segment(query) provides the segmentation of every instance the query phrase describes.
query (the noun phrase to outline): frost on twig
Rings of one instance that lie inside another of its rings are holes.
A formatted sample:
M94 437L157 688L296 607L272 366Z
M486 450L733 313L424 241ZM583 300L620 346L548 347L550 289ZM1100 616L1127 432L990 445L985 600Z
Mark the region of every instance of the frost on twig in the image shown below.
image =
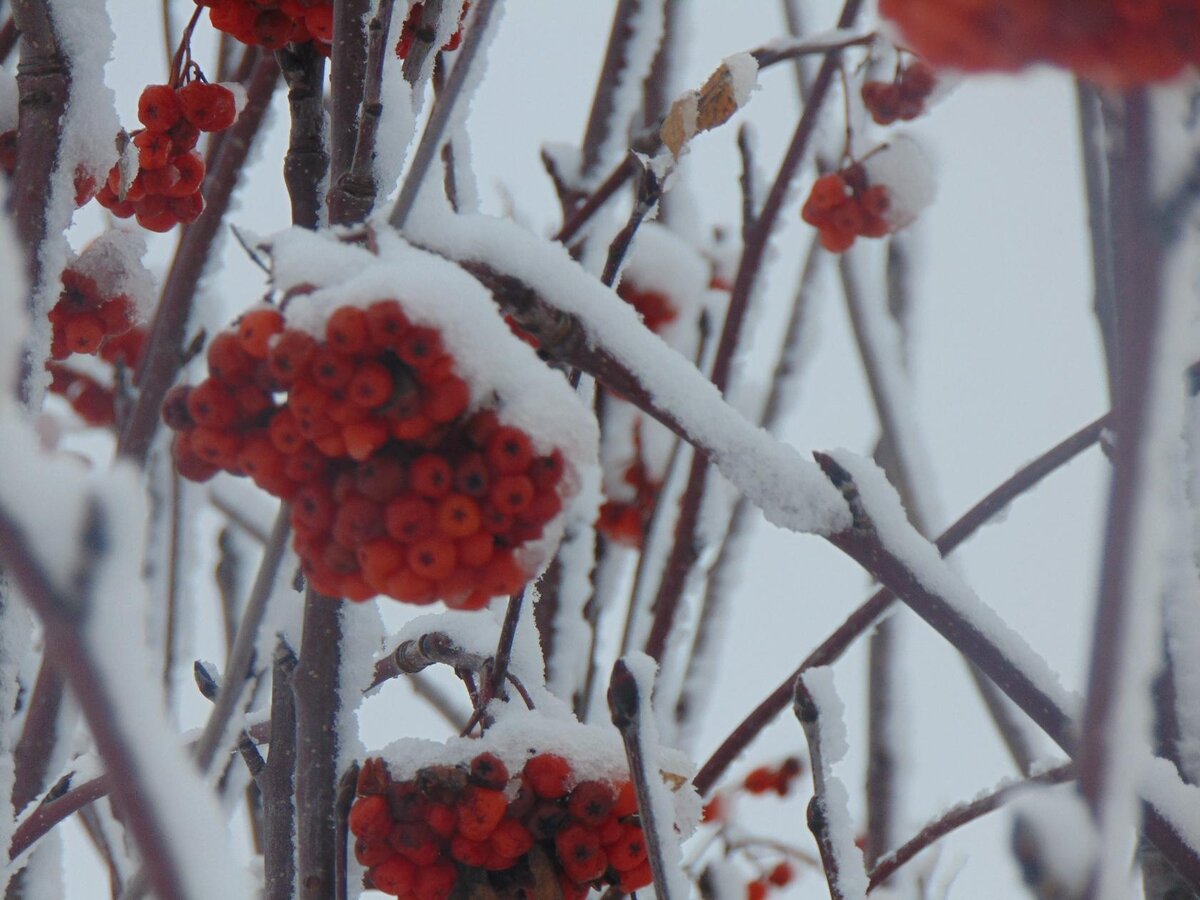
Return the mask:
M867 880L861 851L855 845L855 834L849 813L849 796L845 786L833 773L832 766L843 757L848 749L844 727L844 707L834 688L831 668L823 667L808 670L795 681L795 712L807 739L815 794L808 805L808 824L816 840L833 900L864 900L867 889Z
M684 900L689 894L689 887L682 873L682 858L670 792L662 780L657 754L658 736L648 697L653 689L656 664L643 654L632 654L614 663L609 687L608 700L613 722L621 734L629 761L657 897L661 900Z

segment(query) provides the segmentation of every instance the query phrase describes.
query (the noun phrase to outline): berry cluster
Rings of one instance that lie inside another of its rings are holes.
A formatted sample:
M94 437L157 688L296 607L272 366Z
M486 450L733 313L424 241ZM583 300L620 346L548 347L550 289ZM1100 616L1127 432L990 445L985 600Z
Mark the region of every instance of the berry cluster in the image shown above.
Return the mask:
M635 420L633 429L634 458L622 475L622 482L632 489L633 495L629 500L607 499L601 506L596 527L612 540L639 548L643 546L647 526L655 508L662 482L652 477L645 462L641 430L642 420Z
M46 369L51 375L49 391L64 397L87 425L98 427L115 425L116 419L115 389L103 384L91 375L81 372L62 362L51 360L46 362ZM148 335L145 327L135 327L121 335L104 341L99 353L100 358L115 366L119 364L126 370L136 371L141 361Z
M420 23L424 10L424 3L416 2L410 8L409 13L401 29L401 34L395 49L397 55L402 61L407 58L418 36L430 42L434 36L421 34L420 29ZM449 52L457 50L461 43L463 22L470 6L469 0L464 1L458 20L458 27L440 50Z
M145 128L134 133L131 141L137 152L138 171L131 181L129 168L120 161L111 168L106 182L96 194L97 201L119 218L135 216L139 225L151 231L166 232L178 224L192 223L205 208L201 188L206 172L204 159L195 149L201 132L219 132L233 124L237 113L235 95L222 85L195 80L179 87L167 84L146 86L139 99L138 116Z
M546 752L529 758L519 775L511 778L507 764L492 752L483 752L463 766L426 766L409 780L394 781L382 760L367 759L358 779L358 796L349 814L349 829L355 839L355 857L367 869L366 884L403 900L445 900L458 888L474 886L505 896L560 896L568 900L583 900L591 887L613 886L626 894L651 884L652 877L633 787L629 782L614 784L598 780L576 780L568 759Z
M747 886L747 900L763 900L772 889L785 887L795 879L795 872L793 866L785 860L778 863L772 869L751 882Z
M676 319L679 311L668 296L660 292L643 289L628 281L623 281L617 291L618 295L636 309L641 316L647 328L656 333L661 333L664 327Z
M858 236L881 237L891 232L894 228L885 216L891 204L888 189L882 185L869 185L865 168L856 162L838 172L825 174L817 178L802 209L803 220L819 229L821 245L830 252L839 253L851 247Z
M290 502L295 547L313 587L325 593L360 601L380 593L417 605L442 599L454 609L478 609L494 596L515 593L532 574L516 557L521 547L542 537L546 524L560 513L564 457L558 450L540 455L524 430L502 423L493 409L471 410L471 388L455 371L455 358L444 349L440 330L412 323L396 300L381 300L367 307L341 306L328 318L323 340L286 325L283 315L273 307L245 314L235 329L217 335L206 350L210 377L194 387L178 387L168 396L162 415L176 433L173 449L179 472L192 480L205 480L220 470L251 477L263 490Z
M124 293L106 294L93 278L75 269L69 268L64 270L61 277L63 288L58 300L48 315L52 328L51 357L55 360L62 360L73 354L93 355L118 352L129 349L117 340L134 328L136 311L133 300Z
M1200 7L1192 0L1155 0L1149 3L1126 0L1090 0L1081 3L1058 0L881 0L879 12L899 24L905 43L934 65L967 71L1016 70L1039 61L1062 66L1100 84L1119 88L1174 78L1188 66L1200 64Z
M925 112L925 102L935 87L936 77L932 69L923 62L914 62L899 72L891 83L875 80L864 83L861 93L864 103L876 124L889 125L897 121L910 121Z
M261 46L270 50L279 50L289 43L300 44L311 42L320 53L329 57L333 35L333 0L196 0L196 4L209 8L210 21L213 27L232 36L243 44Z
M767 765L757 767L749 772L740 784L734 788L734 792L744 792L751 795L763 795L773 792L783 798L792 791L793 782L804 770L804 763L799 757L788 756L775 766ZM727 820L729 813L730 797L725 793L716 793L704 806L702 812L702 821L706 823L721 823Z

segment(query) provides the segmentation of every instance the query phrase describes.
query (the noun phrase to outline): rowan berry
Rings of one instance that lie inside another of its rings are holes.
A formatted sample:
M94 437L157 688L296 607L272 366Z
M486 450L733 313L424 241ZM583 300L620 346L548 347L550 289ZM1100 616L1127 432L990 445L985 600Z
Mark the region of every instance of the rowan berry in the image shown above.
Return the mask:
M556 754L544 753L533 757L526 762L523 771L524 779L539 797L552 800L565 796L568 791L567 785L571 774L571 767L566 759Z
M623 818L633 815L638 812L638 803L635 789L632 782L623 782L618 789L616 799L611 813L614 817Z
M622 826L619 838L610 845L606 846L606 851L610 864L620 872L625 872L636 868L644 863L647 857L647 851L644 832L640 826L632 824Z
M386 843L369 843L360 839L356 839L354 848L355 858L364 868L373 868L393 858L395 854Z
M232 91L222 85L193 81L179 89L177 94L181 110L187 121L203 132L219 132L231 126L236 118L236 101ZM270 49L278 49L284 45L280 45Z
M386 423L377 419L348 424L341 429L341 436L350 459L361 462L369 458L386 443L390 435L390 431Z
M291 509L293 523L295 527L313 532L324 532L332 525L335 513L335 509L332 497L327 487L322 484L312 484L301 487L293 500Z
M138 148L138 162L141 170L152 170L166 165L170 162L174 149L173 143L168 135L164 131L146 130L135 135L132 140L133 144ZM119 179L119 169L115 173ZM110 173L110 181L114 173Z
M387 839L392 829L392 817L386 800L379 796L368 796L361 798L354 803L350 811L348 823L350 831L358 838L371 842L379 842Z
M456 549L453 541L445 537L435 536L416 542L410 546L407 556L408 566L417 576L435 581L445 578L453 571L457 561Z
M434 453L427 453L415 458L410 469L410 482L414 491L421 496L432 499L440 499L450 492L454 484L453 469L445 457Z
M472 840L460 834L452 838L450 846L450 853L452 858L466 866L474 868L481 868L485 865L492 849L488 840Z
M486 565L493 556L495 548L495 536L485 531L476 531L478 532L456 540L456 546L459 562L464 565L477 568Z
M457 829L459 834L471 840L482 841L489 837L503 818L507 807L507 800L501 791L475 785L468 787L457 807Z
M246 313L239 322L237 336L244 350L252 357L259 361L267 358L271 338L283 330L283 318L279 311L274 309L262 309Z
M164 132L171 128L181 117L182 109L177 92L169 85L150 85L143 89L138 102L138 119L148 129L159 132Z
M412 890L412 894L415 900L448 900L452 893L457 882L457 873L453 865L444 861L420 869L417 874L416 883Z
M496 473L508 475L523 473L534 459L534 452L528 436L520 429L509 426L501 426L496 428L488 440L485 456L490 469Z
M493 753L485 752L472 759L470 766L470 777L473 782L481 786L495 790L503 790L509 780L509 772L505 763Z
M653 876L650 864L646 861L633 868L619 873L618 889L624 893L628 894L652 884Z
M615 798L612 789L601 781L582 781L571 790L568 802L568 809L572 817L578 822L591 827L597 827L607 820L615 802Z
M595 832L580 825L570 825L555 835L555 847L557 855L567 874L578 883L587 883L599 878L603 875L608 865L607 857Z
M790 883L795 877L794 869L791 864L786 861L780 861L771 871L768 876L768 881L773 885L777 887L783 887Z
M747 884L747 900L764 900L768 891L768 885L766 881L762 879L757 879Z
M385 861L370 868L369 877L372 884L375 888L389 894L399 897L407 894L412 890L417 878L417 869L415 864L405 857L393 854Z

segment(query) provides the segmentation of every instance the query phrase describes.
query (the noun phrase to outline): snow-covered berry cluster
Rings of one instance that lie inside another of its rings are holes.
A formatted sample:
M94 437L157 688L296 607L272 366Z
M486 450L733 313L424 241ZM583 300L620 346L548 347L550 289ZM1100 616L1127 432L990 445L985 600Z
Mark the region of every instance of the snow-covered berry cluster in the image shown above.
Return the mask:
M409 13L402 26L400 37L395 48L396 55L403 60L407 58L419 34L421 18L424 12L424 3L416 2L409 9ZM470 6L469 0L464 0L458 19L457 28L442 46L440 50L449 52L457 50L461 43L462 37L463 23ZM426 40L433 40L436 36L430 35Z
M882 125L889 125L899 121L911 121L925 112L925 103L936 85L936 77L932 69L923 62L917 61L902 69L891 82L871 80L864 83L861 93L864 104L876 123Z
M217 335L207 349L209 377L194 387L179 387L168 398L163 417L177 432L172 449L181 474L201 481L221 470L250 477L264 490L290 502L296 549L313 587L328 594L359 601L381 593L417 605L441 599L453 608L478 609L492 597L516 592L534 574L517 559L524 544L538 540L563 506L564 456L558 450L539 451L530 435L476 401L436 327L414 324L396 299L382 299L365 306L344 305L329 316L322 336L287 326L283 312L270 307L245 314L235 329Z
M628 781L579 780L569 759L551 752L530 756L519 773L511 776L509 766L494 752L482 752L465 764L425 766L409 779L393 779L382 759L367 759L360 772L356 800L349 814L349 829L355 838L355 858L367 869L366 884L403 900L446 900L456 889L477 886L503 895L523 889L525 896L561 896L569 900L583 900L591 887L612 886L627 894L651 884L652 877L634 789Z
M52 329L51 356L54 360L62 360L73 354L93 355L101 353L117 339L131 330L135 323L136 310L132 298L123 293L111 294L102 290L95 280L77 269L66 268L61 277L63 287L58 300L48 314Z
M111 168L106 182L96 194L97 201L120 219L135 216L139 225L151 231L166 232L176 225L192 223L205 208L201 189L206 172L204 158L194 149L202 132L220 132L234 123L237 113L236 95L227 86L194 80L178 87L169 84L149 85L139 97L138 116L144 128L132 134L132 144L136 151L136 167L121 159Z
M1192 0L1157 0L1150 2L1111 0L1065 3L1060 0L881 0L880 13L899 24L905 44L936 66L969 71L1010 71L1041 62L1062 66L1102 85L1122 87L1174 78L1188 66L1200 65L1200 7Z
M289 43L301 44L310 42L322 55L329 56L333 35L333 0L195 0L198 5L208 7L210 22L214 28L230 35L243 44L261 46L270 50L279 50Z

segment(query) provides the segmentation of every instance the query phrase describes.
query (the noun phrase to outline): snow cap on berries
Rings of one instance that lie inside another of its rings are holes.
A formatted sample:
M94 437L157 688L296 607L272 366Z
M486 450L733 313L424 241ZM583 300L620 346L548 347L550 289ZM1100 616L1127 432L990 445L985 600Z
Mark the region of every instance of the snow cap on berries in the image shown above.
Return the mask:
M914 139L905 135L897 135L878 150L867 155L862 162L870 184L886 186L890 202L884 216L895 231L913 222L921 211L931 204L936 194L936 185L928 157Z

